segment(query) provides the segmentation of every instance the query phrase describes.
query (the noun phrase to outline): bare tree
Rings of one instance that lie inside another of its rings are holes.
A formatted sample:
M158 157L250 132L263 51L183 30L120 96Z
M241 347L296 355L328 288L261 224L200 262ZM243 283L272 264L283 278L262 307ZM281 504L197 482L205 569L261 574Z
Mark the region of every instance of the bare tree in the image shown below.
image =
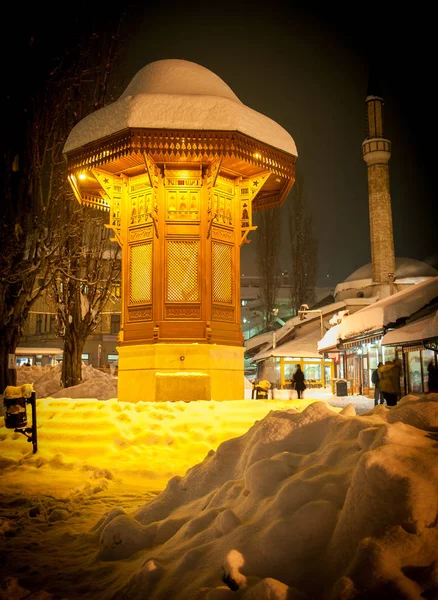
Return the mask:
M7 129L10 136L9 145L5 151L5 177L4 200L2 204L0 240L0 334L2 341L0 348L0 390L16 381L16 371L8 366L8 355L14 355L21 335L23 326L33 304L50 284L55 270L58 250L62 244L65 230L60 224L65 196L64 192L65 184L62 150L63 143L62 120L58 114L63 101L59 94L50 94L49 85L40 96L33 98L31 109L32 115L23 131L26 141L20 153L12 138L14 131L9 125ZM15 132L20 136L20 125Z
M105 227L106 217L91 209L80 206L74 206L68 218L69 228L69 236L59 254L59 263L52 291L57 307L57 333L64 341L64 352L61 377L63 388L77 385L81 380L81 357L86 339L97 327L101 313L110 299L114 283L119 282L121 273L121 258L119 246L111 240L110 233Z
M290 250L292 270L291 277L291 307L298 311L301 305L305 303L311 305L314 301L317 267L318 243L312 232L312 218L306 211L304 195L304 182L302 177L298 177L291 192L291 201L288 206L288 217L290 240Z
M271 207L258 211L256 222L258 226L256 236L256 256L258 272L261 280L260 288L262 293L263 308L265 325L265 329L271 329L275 320L275 314L274 312L276 297L279 285L278 270L279 272L279 252L281 241L281 237L280 233L281 227L280 210L276 207Z
M70 226L64 221L71 198L67 188L66 165L62 151L68 134L75 123L88 113L103 105L107 99L109 75L119 44L117 34L87 35L82 44L77 44L72 51L51 62L48 71L37 72L41 56L32 56L33 36L29 34L28 44L30 57L27 64L35 66L35 73L31 73L34 87L27 89L18 86L18 92L9 96L8 114L3 137L4 198L1 204L0 247L0 334L2 342L0 346L0 393L6 385L16 384L16 370L9 368L8 355L14 355L28 314L38 297L51 285L58 264L60 248L64 245ZM36 71L41 80L36 80Z

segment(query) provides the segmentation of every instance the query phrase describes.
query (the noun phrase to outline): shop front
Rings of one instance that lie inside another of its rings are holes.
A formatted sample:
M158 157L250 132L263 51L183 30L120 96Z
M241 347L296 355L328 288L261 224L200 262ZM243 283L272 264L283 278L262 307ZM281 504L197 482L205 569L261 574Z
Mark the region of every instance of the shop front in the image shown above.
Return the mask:
M271 382L272 387L278 389L292 389L293 375L296 369L299 364L304 374L307 388L323 387L331 384L331 381L334 376L334 363L332 358L310 357L297 356L293 357L273 356L257 362L257 379L266 379Z
M384 363L398 359L403 363L403 353L400 348L382 345L383 331L377 334L369 335L339 343L335 353L335 348L326 348L328 356L334 356L335 368L335 377L347 380L352 394L358 394L370 397L374 396L374 386L371 380L372 373L378 366L380 362ZM400 377L400 383L402 394L406 388L404 372L406 367L402 364L402 369Z
M438 310L430 315L399 328L387 332L382 340L382 346L388 354L392 353L403 354L406 377L406 393L427 393L429 389L429 365L431 364L438 368Z

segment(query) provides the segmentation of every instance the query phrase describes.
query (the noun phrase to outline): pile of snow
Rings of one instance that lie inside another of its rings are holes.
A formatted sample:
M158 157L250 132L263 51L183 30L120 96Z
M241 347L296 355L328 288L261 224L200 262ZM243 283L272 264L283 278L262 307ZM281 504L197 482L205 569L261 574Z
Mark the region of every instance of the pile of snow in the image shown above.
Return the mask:
M26 479L29 486L49 468L57 468L57 486L71 474L62 451L74 452L76 435L78 452L87 455L86 470L91 479L87 494L80 492L57 501L54 496L31 498L25 483L7 502L8 518L1 519L0 552L4 562L3 598L26 597L25 589L47 599L84 597L92 599L131 600L346 600L373 598L413 600L438 597L438 465L436 445L438 426L438 394L404 397L396 407L378 406L359 416L350 403L341 412L318 400L300 411L293 407L270 411L242 433L215 445L196 463L196 443L220 432L221 422L234 426L237 407L248 420L249 406L257 410L262 404L256 401L139 404L117 408L118 402L95 402L94 415L88 401L77 401L64 435L59 435L59 425L53 424L60 452ZM146 486L136 507L123 486L114 497L109 493L118 478L104 460L121 460L132 473L137 466L140 479L145 469L158 472L163 464L153 459L157 445L170 456L176 443L175 455L193 459L193 466L170 479L162 492L154 497ZM90 425L102 450L106 439L119 440L111 457L87 444L83 429ZM4 467L1 482L19 479L30 459L26 457ZM44 427L56 420L56 402L67 411L68 401L52 400ZM148 410L149 430L135 417ZM117 417L109 424L104 416L111 410Z
M38 366L27 367L23 366L17 368L17 386L26 383L32 383L38 398L52 397L53 398L95 398L99 400L107 400L117 397L117 379L109 373L105 373L88 365L82 364L82 383L68 388L61 388L61 376L62 364L54 366L45 365L44 367Z
M215 600L239 597L254 600L303 598L406 598L435 597L438 590L438 533L437 514L438 470L435 433L438 429L438 394L427 398L405 398L393 411L381 406L361 417L333 413L325 403L316 402L302 412L291 410L271 413L242 436L224 443L184 476L172 479L162 494L131 515L116 511L107 515L97 527L99 534L98 559L108 561L124 560L138 553L142 559L125 576L113 598L184 599L191 598ZM238 597L230 590L238 590L242 593Z

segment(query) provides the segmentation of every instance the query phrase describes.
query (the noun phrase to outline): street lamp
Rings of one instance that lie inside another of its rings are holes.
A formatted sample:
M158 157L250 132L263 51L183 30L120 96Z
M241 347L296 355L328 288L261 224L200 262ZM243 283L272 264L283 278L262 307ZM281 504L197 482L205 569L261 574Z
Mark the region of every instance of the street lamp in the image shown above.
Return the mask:
M309 309L308 304L302 304L298 312L300 316L300 320L304 320L306 315L309 313L319 313L320 319L321 340L324 336L323 313L321 309ZM325 369L325 358L323 352L322 359L322 375L323 387L325 388L326 384Z

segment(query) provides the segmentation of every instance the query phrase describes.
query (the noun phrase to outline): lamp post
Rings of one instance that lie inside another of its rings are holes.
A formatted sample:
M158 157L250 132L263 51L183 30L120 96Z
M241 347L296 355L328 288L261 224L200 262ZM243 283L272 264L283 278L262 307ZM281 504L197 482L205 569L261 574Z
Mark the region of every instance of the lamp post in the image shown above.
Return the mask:
M300 319L303 320L308 313L318 313L320 317L320 326L321 340L324 336L323 313L321 309L309 309L307 304L302 304L299 309L298 314L300 315ZM322 377L323 387L325 388L326 384L325 369L325 358L323 352L322 361Z

